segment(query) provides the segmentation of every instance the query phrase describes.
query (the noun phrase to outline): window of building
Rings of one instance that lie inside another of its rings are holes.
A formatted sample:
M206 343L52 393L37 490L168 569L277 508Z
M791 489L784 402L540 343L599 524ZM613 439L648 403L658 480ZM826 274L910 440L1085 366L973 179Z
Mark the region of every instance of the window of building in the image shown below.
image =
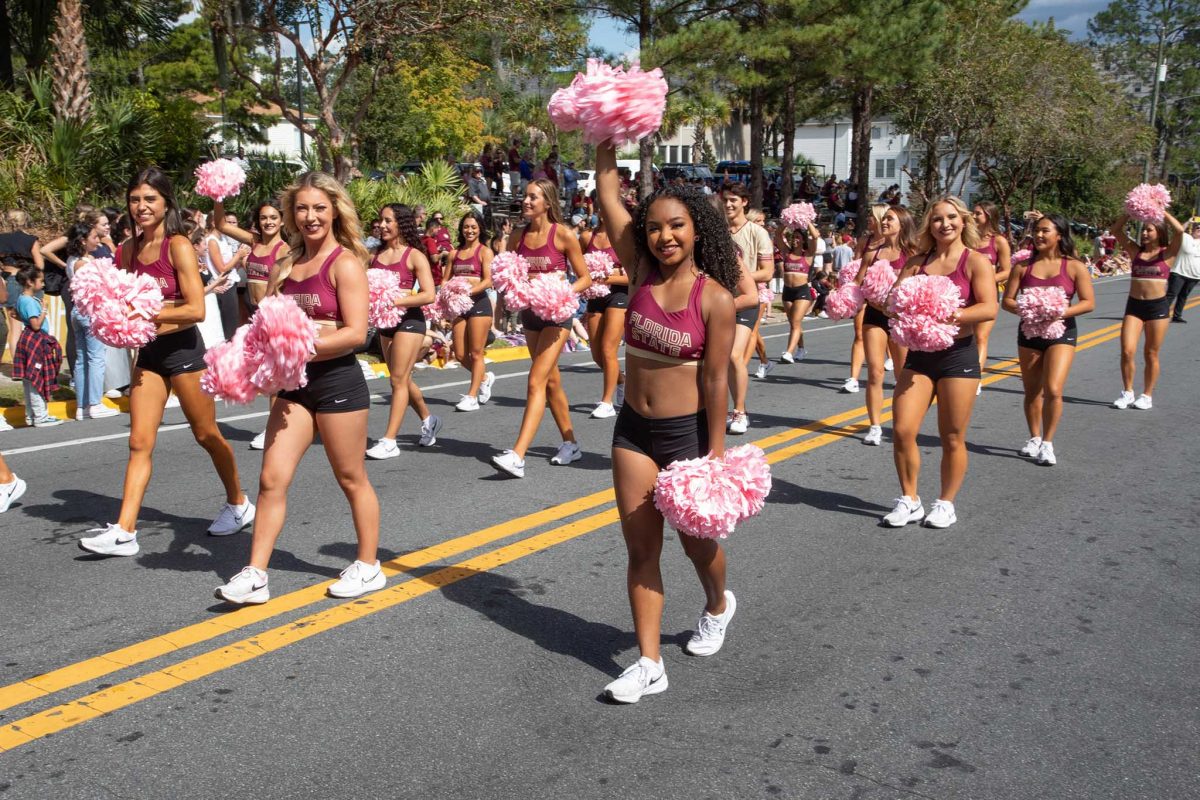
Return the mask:
M973 180L977 180L980 175L980 171L977 165L972 164L970 171L970 178Z
M882 128L879 126L872 126L871 134L871 138L874 140L880 139L882 136Z
M679 148L675 145L671 145L669 148L669 157L668 161L671 163L676 163L678 160L678 152Z
M886 177L890 179L895 177L896 173L896 159L886 159Z
M684 163L691 163L691 146L685 145L680 146L680 151L681 161Z
M667 162L668 148L664 145L660 145L658 149L658 154L660 162Z
M896 159L876 159L875 164L875 177L880 179L887 178L894 178L896 173Z

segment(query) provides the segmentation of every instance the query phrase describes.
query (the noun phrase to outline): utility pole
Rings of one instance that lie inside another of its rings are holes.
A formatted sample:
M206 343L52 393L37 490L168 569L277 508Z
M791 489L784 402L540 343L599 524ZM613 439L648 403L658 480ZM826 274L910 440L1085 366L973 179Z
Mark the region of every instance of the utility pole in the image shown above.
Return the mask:
M297 43L295 47L294 67L296 75L297 109L300 122L298 127L299 135L299 147L301 159L303 158L305 149L305 136L303 128L304 120L304 109L299 52ZM300 38L300 26L298 20L294 25L295 37L298 42Z
M1145 161L1142 182L1146 184L1149 180L1152 162L1158 151L1158 134L1156 129L1157 109L1160 93L1160 85L1165 81L1167 66L1163 61L1166 35L1165 23L1160 21L1158 29L1158 45L1150 114L1150 126L1152 130L1152 140L1151 149Z

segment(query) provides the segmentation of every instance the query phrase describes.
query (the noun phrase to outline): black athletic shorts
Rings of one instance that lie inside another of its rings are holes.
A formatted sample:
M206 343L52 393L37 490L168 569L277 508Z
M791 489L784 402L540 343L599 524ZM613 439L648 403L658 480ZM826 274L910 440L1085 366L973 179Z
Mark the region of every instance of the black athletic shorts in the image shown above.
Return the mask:
M1077 325L1075 319L1073 317L1065 319L1066 329L1063 335L1056 339L1049 339L1034 337L1026 337L1022 331L1018 328L1018 346L1044 352L1050 347L1057 345L1068 345L1074 347L1077 343Z
M423 312L418 306L409 309L402 318L400 324L396 327L378 330L378 335L390 338L397 333L414 333L424 335L427 331L427 322Z
M791 287L783 286L782 298L783 302L807 301L812 302L817 298L811 284L806 284L799 286Z
M736 324L753 329L759 319L760 305L756 305L750 308L737 311L736 318Z
M889 329L889 318L886 314L869 304L864 303L865 310L863 321L864 326L869 325L885 329L885 331Z
M1170 314L1170 299L1168 295L1157 299L1147 300L1128 298L1125 312L1125 316L1132 316L1144 321L1150 321L1169 318Z
M362 369L356 357L352 353L325 361L310 362L306 367L308 382L305 387L296 390L280 392L278 398L299 404L314 414L341 413L364 410L370 406L370 395Z
M631 409L627 402L620 411L615 424L612 443L613 449L624 449L641 453L651 458L661 470L673 461L695 458L706 455L709 449L706 411L702 410L693 414L667 418L646 418Z
M628 308L629 300L629 294L626 286L612 286L610 290L610 294L604 297L588 299L586 313L599 313L611 308L624 310Z
M903 368L927 376L935 383L944 378L964 378L977 380L981 378L978 349L973 335L958 339L947 349L935 352L921 352L910 349Z
M520 312L519 319L523 329L528 331L539 332L547 328L552 328L556 327L569 330L573 324L570 318L560 323L544 320L537 316L529 309L525 309Z
M460 318L465 319L476 317L491 317L493 314L493 306L490 298L486 292L482 292L475 301L471 309Z
M136 367L159 375L168 379L175 375L206 370L204 358L206 350L198 325L158 337L145 346L139 349L136 360Z

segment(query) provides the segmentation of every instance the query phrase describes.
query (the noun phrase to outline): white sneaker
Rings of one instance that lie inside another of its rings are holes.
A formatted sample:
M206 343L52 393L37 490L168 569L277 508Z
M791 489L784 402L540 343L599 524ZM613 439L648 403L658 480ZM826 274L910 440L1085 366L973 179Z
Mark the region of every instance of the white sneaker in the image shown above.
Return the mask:
M208 533L213 536L228 536L238 533L253 522L256 513L256 509L247 496L245 502L240 506L226 503L217 517L208 529Z
M14 430L14 428L6 419L3 414L0 414L0 432L2 432Z
M120 414L120 410L101 404L97 404L89 407L85 410L85 414L86 418L97 419L116 416Z
M616 415L616 411L613 404L604 402L600 402L591 413L590 417L599 419L610 418Z
M625 388L624 384L618 384L618 385L614 394L613 405L615 408L619 408L623 406L625 399Z
M66 420L59 418L47 416L47 417L32 422L33 426L38 428L53 427L63 424Z
M78 405L75 414L75 421L83 421L86 417L86 408Z
M1038 436L1030 438L1020 450L1019 452L1021 456L1031 458L1036 458L1040 450L1042 443L1042 438Z
M738 417L738 412L734 411L730 411L727 413L726 424L726 428L727 432L730 432L733 424Z
M216 598L236 605L251 604L261 604L267 602L270 596L267 573L250 566L246 566L227 583L215 589L213 594Z
M847 378L840 390L842 393L858 393L860 389L859 386L859 381L855 378Z
M23 496L27 487L26 482L14 475L14 480L6 484L0 484L0 513L7 511L11 504Z
M492 462L499 469L517 478L524 478L525 474L525 464L524 460L518 457L514 451L510 450L506 450L501 454L493 457Z
M829 318L827 313L823 310L817 314L817 318L823 319L827 319Z
M738 412L735 419L729 425L729 432L733 434L744 434L747 432L749 425L748 415L743 412Z
M428 447L436 443L438 434L443 426L442 420L438 415L431 415L422 422L419 441L419 446Z
M876 446L880 446L882 438L882 427L877 425L871 425L863 441L865 445Z
M251 441L249 447L253 450L265 450L266 431L264 430L255 436Z
M164 408L180 408L180 402L177 395L171 393L168 397L165 404Z
M761 379L765 378L767 373L766 363L760 361L760 363L756 370L755 375L756 378Z
M980 384L977 384L976 396L980 396L982 392L982 383L978 383Z
M797 349L795 356L795 361L801 361L805 358L806 352L806 348L802 346Z
M1123 391L1117 400L1113 402L1113 406L1118 409L1126 409L1135 402L1135 396L1132 391Z
M333 597L340 598L352 598L381 589L386 585L386 577L383 573L379 561L370 564L357 560L340 573L340 579L329 587L328 594Z
M115 400L123 396L123 392L118 389L112 389L104 392L104 397Z
M784 351L779 358L782 363L794 364L796 360L792 352L788 351Z
M479 404L485 404L490 400L492 393L493 385L496 379L494 372L486 372L479 391L478 400Z
M925 518L923 523L926 527L935 528L947 528L957 522L954 505L952 502L939 499L934 502L929 513Z
M121 556L133 556L140 550L136 537L136 532L125 531L117 523L111 523L104 528L88 529L87 533L96 533L96 536L81 538L78 543L81 548L87 551L102 555Z
M1134 407L1141 410L1151 410L1153 405L1151 396L1147 394L1143 393L1132 403Z
M655 662L643 656L634 664L622 672L620 676L605 687L604 694L610 700L618 703L629 704L638 702L642 696L661 693L668 688L668 680L662 660Z
M550 463L556 465L566 465L582 459L582 450L576 442L568 441L563 441L559 447L555 455L550 459Z
M1037 462L1039 465L1052 466L1057 463L1052 442L1043 442L1040 447L1037 456Z
M685 646L685 652L695 656L706 656L715 654L721 649L725 637L726 629L736 610L736 599L731 591L726 590L724 594L726 601L726 609L721 615L713 615L705 611L700 617L696 631Z
M480 408L480 404L477 398L467 395L463 395L459 402L455 406L456 410L463 412L469 412L478 411Z
M366 450L366 457L373 460L381 460L395 458L400 455L400 451L394 439L380 438L375 445Z
M894 361L890 356L885 359L884 365L885 371L894 371Z
M911 499L906 496L896 498L893 510L881 519L886 526L899 528L913 522L919 521L925 517L925 512L919 498Z

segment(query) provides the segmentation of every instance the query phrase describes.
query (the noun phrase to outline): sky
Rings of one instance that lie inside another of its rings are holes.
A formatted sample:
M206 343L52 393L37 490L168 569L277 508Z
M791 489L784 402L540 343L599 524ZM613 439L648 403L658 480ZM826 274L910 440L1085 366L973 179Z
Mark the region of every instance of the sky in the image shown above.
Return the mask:
M1072 31L1072 38L1083 38L1086 34L1087 21L1096 13L1108 5L1108 0L1031 0L1027 6L1018 16L1022 19L1030 21L1045 21L1053 17L1057 27ZM619 55L636 50L636 36L624 32L621 27L608 18L595 18L592 24L589 40L590 44Z

